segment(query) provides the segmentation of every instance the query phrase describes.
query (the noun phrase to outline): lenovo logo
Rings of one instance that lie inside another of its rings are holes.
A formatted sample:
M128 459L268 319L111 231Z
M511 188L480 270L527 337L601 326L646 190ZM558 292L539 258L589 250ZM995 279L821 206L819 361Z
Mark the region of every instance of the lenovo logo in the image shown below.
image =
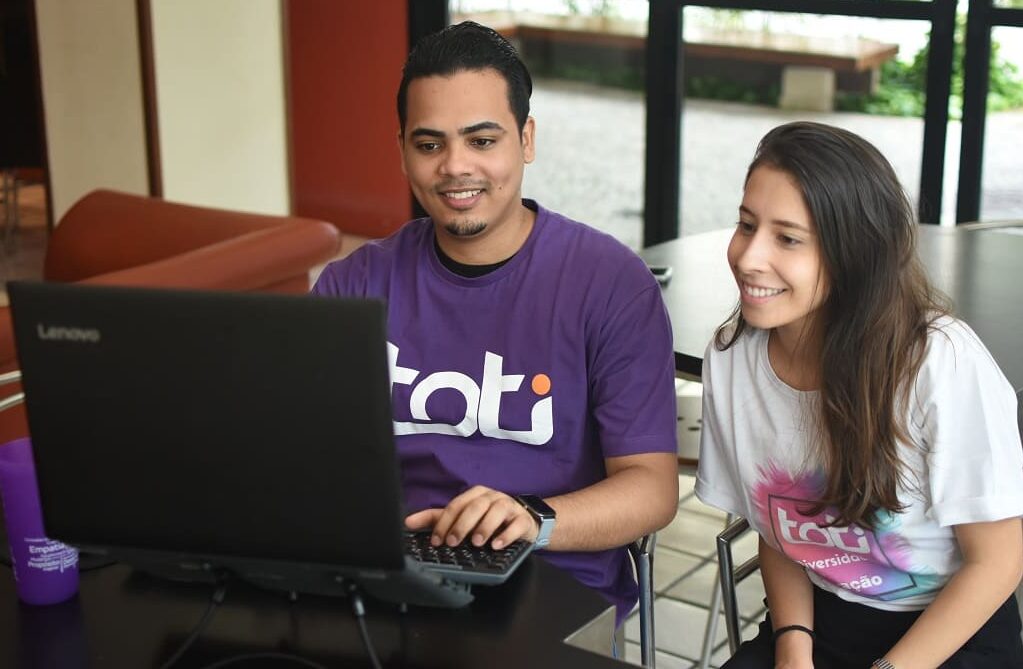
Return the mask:
M87 343L98 343L101 338L101 334L99 330L94 328L88 328L57 326L48 326L41 324L37 324L37 334L39 339L47 341L65 341Z

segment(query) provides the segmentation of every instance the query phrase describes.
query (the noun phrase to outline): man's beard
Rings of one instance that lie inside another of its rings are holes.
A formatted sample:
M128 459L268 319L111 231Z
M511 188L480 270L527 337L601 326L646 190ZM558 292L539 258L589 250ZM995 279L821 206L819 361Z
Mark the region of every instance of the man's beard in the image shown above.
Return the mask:
M470 237L475 236L483 232L487 227L487 223L483 221L463 221L465 222L449 223L444 226L445 231L452 236L461 237Z

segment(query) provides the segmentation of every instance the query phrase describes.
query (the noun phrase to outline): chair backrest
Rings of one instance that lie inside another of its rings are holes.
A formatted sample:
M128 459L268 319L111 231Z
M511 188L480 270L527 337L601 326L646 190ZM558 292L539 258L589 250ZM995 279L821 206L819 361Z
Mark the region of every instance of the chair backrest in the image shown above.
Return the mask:
M284 226L297 222L313 223L312 219L256 214L170 202L162 199L109 190L101 189L91 192L80 199L65 213L48 242L43 275L46 280L68 282L151 263L254 232Z

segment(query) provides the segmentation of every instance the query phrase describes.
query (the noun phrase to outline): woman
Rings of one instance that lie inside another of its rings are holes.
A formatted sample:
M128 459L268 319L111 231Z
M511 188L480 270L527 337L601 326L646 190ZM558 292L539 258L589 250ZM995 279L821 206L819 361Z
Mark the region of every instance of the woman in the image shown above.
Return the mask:
M971 328L950 316L941 296L930 286L916 256L914 214L891 166L872 145L848 131L820 124L791 122L765 135L748 171L737 227L727 254L742 300L708 349L704 365L704 427L696 492L702 501L747 518L760 535L759 554L769 611L756 639L744 645L724 667L832 668L1023 667L1019 612L1013 593L1023 573L1023 460L1013 390Z

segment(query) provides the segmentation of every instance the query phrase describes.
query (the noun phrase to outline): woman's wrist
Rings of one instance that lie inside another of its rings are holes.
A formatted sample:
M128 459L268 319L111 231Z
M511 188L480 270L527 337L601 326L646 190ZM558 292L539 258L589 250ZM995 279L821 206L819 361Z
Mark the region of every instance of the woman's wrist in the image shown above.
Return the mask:
M813 641L813 636L794 627L784 626L778 628L775 632L775 649L776 667L812 667ZM805 628L808 632L810 628Z

